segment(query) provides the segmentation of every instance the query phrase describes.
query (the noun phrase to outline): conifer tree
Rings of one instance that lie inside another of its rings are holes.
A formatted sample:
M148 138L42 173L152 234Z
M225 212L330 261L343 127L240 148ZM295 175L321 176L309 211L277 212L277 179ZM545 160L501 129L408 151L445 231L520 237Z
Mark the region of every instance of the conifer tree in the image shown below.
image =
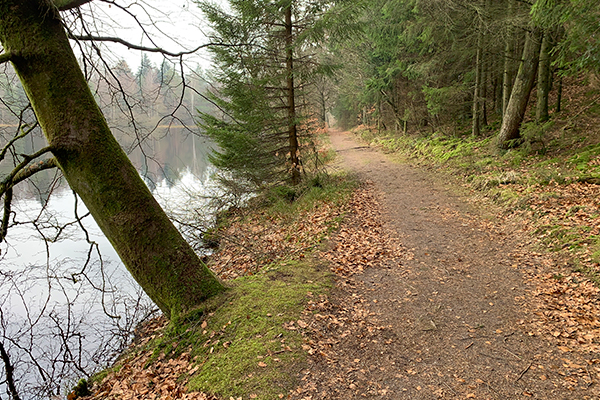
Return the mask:
M330 3L326 1L288 0L271 1L263 0L231 0L228 11L211 3L199 3L213 29L212 42L222 44L211 48L216 67L211 73L217 87L210 95L222 113L217 116L201 113L201 127L219 145L219 149L213 153L211 161L220 169L228 172L230 180L245 184L248 190L260 189L286 181L294 185L299 183L303 170L300 152L302 137L308 134L300 128L300 122L309 114L303 103L296 101L307 88L309 73L316 68L309 49L323 35L318 20L327 10Z

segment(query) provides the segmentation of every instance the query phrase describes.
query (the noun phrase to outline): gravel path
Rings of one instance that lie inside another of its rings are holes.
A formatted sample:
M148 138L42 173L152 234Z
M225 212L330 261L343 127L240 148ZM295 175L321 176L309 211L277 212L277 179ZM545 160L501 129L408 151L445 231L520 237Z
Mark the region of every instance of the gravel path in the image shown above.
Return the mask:
M331 144L341 157L341 167L357 174L361 181L370 182L380 197L383 224L406 250L402 262L380 263L352 276L339 276L337 286L328 302L310 322L309 342L315 349L310 365L303 373L303 384L292 397L300 399L522 399L599 399L595 375L571 373L575 366L587 369L587 361L576 354L563 352L531 330L533 315L526 312L529 292L522 258L512 256L519 245L519 237L481 217L485 210L474 209L432 175L405 164L393 162L386 156L354 141L348 133L331 131Z

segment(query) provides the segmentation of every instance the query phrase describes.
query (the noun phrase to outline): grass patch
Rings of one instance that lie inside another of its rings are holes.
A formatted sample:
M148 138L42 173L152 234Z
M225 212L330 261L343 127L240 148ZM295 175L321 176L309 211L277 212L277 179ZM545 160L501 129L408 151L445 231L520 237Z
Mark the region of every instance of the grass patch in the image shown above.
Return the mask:
M389 152L393 152L402 159L430 169L456 180L458 184L472 189L478 199L485 198L498 205L508 218L525 218L530 225L529 230L542 246L553 252L562 252L569 258L582 261L591 279L596 281L596 277L589 271L600 271L600 246L597 241L598 229L590 222L600 215L597 199L600 182L600 130L596 128L599 117L585 108L589 106L583 99L576 109L553 115L549 121L542 124L527 122L521 126L521 137L518 141L518 146L509 150L497 149L495 137L498 131L492 128L485 130L484 135L476 137L466 134L444 135L444 127L437 132L400 134L363 129L358 132L362 139ZM582 110L587 110L584 119L580 116ZM565 104L565 110L573 106Z
M578 263L574 269L575 272L579 272L588 277L596 286L600 287L600 272L599 272L595 269L589 266Z
M282 219L291 225L304 212L308 211L322 202L327 203L331 203L337 206L344 204L354 189L358 188L358 182L344 174L319 174L307 180L296 187L283 185L272 189L257 199L250 207L258 206L265 215Z
M173 356L190 348L192 357L200 368L189 380L189 390L218 394L224 397L255 394L261 399L276 399L280 393L285 394L296 385L296 377L304 365L305 355L301 348L303 340L296 323L307 301L325 292L331 285L331 277L327 268L308 261L271 265L262 273L252 276L239 278L233 282L231 290L216 300L222 304L205 319L180 324L175 331L162 339L167 345L178 344L172 351Z
M208 300L200 307L178 317L161 330L153 330L113 367L96 375L93 381L106 386L102 381L123 379L124 370L146 371L169 370L171 364L181 366L185 361L184 372L174 372L177 384L189 391L199 391L225 398L247 397L254 394L259 399L278 399L297 386L299 373L307 365L302 332L306 326L300 321L310 302L318 303L332 286L333 276L326 264L318 260L308 250L301 253L286 252L259 263L260 268L248 275L227 281L228 290ZM218 229L249 227L251 232L256 226L274 231L261 231L261 235L270 235L275 232L290 231L290 240L302 242L300 247L304 249L319 249L324 236L339 226L343 211L357 185L356 181L345 175L320 175L312 178L299 187L276 189L249 201L240 218L223 213ZM322 229L311 231L303 236L298 234L301 226L310 215L318 216ZM153 378L143 384L150 390L165 384L163 380ZM290 190L294 191L293 201L290 200ZM153 372L155 377L164 372Z

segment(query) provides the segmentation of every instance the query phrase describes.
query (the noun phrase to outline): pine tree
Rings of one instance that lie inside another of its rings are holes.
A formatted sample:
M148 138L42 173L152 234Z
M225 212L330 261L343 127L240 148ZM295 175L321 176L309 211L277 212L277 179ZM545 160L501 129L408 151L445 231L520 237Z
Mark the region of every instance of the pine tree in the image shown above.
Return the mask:
M299 183L303 170L300 152L303 136L310 134L301 129L301 123L308 113L304 103L297 100L306 92L309 72L314 70L314 62L308 49L321 36L317 20L327 9L327 1L282 0L275 2L264 0L231 0L229 12L211 3L199 4L214 30L212 41L223 44L211 48L216 67L212 72L212 78L216 83L216 89L210 95L222 113L217 116L201 113L201 127L220 147L210 158L214 165L227 172L230 181L245 184L247 189L254 190L285 182L295 185Z

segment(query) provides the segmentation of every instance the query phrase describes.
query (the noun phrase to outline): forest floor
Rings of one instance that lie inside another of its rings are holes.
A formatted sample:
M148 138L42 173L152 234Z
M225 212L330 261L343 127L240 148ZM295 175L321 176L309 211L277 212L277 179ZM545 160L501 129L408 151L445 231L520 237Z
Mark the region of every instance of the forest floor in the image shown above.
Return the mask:
M526 206L508 213L449 173L416 166L357 141L352 133L331 130L331 144L339 156L332 168L357 175L360 188L333 173L328 184L313 186L283 212L254 208L238 210L223 229L221 245L208 265L233 288L215 301L215 311L193 315L188 323L170 325L158 318L141 327L137 342L113 367L94 378L92 399L287 399L302 400L331 399L600 399L600 289L592 281L600 265L594 251L600 232L600 186L576 181L524 187L518 183L499 184L493 187L518 193ZM562 234L559 243L547 230Z
M361 228L374 218L381 222L381 234L389 239L391 247L399 249L399 257L380 257L353 270L338 267L335 290L305 317L309 364L301 373L302 384L291 396L295 399L521 399L596 399L600 397L600 362L597 350L598 289L588 279L574 272L568 261L553 253L537 252L518 219L505 219L488 203L473 204L456 186L448 185L441 177L393 159L355 140L351 134L332 130L331 143L340 156L340 167L357 174L374 195L368 218L355 213L346 223L347 229ZM352 252L364 252L369 246L356 237L350 242L343 230L332 238L329 251L324 254L334 265L351 265Z

